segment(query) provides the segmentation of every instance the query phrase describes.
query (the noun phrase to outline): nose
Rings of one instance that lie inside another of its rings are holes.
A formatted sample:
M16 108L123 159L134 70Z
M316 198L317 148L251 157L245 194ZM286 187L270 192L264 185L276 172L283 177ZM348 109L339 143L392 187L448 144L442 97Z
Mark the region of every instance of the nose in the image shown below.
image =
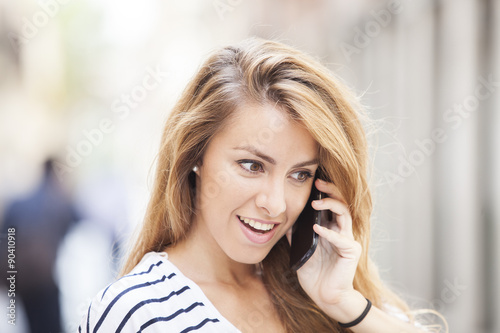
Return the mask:
M286 209L285 192L285 188L283 180L279 179L273 181L269 181L262 189L258 194L256 198L256 203L257 207L263 209L266 215L271 218L275 218L284 213Z

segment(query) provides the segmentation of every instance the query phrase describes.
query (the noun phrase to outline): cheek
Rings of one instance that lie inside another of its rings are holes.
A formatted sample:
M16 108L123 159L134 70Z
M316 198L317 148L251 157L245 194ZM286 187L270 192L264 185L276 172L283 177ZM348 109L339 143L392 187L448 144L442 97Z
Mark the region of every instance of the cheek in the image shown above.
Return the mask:
M289 227L291 227L307 204L308 196L309 198L309 193L305 193L307 194L305 195L302 193L296 193L292 199L291 197L287 203L287 213L289 221Z
M220 197L223 192L230 186L233 181L231 173L225 168L223 164L211 163L207 163L211 161L209 161L202 167L199 178L200 189L201 195L203 200L212 200Z
M200 196L199 204L201 209L205 211L208 210L212 211L216 208L225 210L230 209L234 209L248 200L252 196L254 184L249 182L235 174L227 171L222 171L214 172L212 177L208 169L207 172L201 174L200 179L200 191L198 192Z
M214 181L210 179L205 179L200 182L200 187L198 192L199 198L198 203L201 204L199 208L203 208L209 205L220 196L220 186Z

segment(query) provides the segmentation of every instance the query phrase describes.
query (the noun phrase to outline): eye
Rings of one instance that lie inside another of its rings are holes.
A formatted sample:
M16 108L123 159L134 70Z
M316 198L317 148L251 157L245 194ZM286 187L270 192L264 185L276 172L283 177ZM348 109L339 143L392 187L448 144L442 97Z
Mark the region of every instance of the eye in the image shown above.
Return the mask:
M263 171L263 167L262 164L256 161L250 160L240 160L242 161L238 161L238 164L245 170L252 173L262 172Z
M311 172L307 171L299 171L292 174L292 178L293 178L299 182L303 183L304 182L313 177L313 175Z

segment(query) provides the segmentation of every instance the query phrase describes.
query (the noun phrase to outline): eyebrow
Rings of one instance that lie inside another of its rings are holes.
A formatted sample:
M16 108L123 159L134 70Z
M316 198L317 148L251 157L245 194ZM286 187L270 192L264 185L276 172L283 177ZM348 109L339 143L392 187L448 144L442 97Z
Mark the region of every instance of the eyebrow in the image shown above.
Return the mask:
M247 145L243 146L240 146L232 148L235 150L242 150L247 151L260 158L271 164L275 165L276 161L271 157L258 150L258 149L252 146ZM319 164L319 163L318 159L311 159L313 160L303 161L305 162L300 162L292 166L292 168L302 167L312 165Z

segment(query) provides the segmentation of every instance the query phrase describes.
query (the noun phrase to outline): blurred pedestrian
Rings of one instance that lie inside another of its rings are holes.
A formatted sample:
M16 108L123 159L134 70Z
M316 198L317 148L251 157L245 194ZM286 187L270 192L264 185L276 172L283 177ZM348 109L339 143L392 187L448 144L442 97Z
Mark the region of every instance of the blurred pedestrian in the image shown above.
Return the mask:
M7 207L3 220L1 245L2 257L7 259L5 239L8 230L15 230L15 254L16 284L15 299L22 302L29 323L30 331L44 333L57 333L62 332L61 323L61 314L59 298L59 290L53 274L59 244L65 235L71 224L78 220L77 214L68 192L57 178L53 170L55 160L49 159L44 164L43 176L39 185L34 191L23 198L18 198ZM1 259L3 273L7 272L6 260ZM5 277L1 283L5 283Z

